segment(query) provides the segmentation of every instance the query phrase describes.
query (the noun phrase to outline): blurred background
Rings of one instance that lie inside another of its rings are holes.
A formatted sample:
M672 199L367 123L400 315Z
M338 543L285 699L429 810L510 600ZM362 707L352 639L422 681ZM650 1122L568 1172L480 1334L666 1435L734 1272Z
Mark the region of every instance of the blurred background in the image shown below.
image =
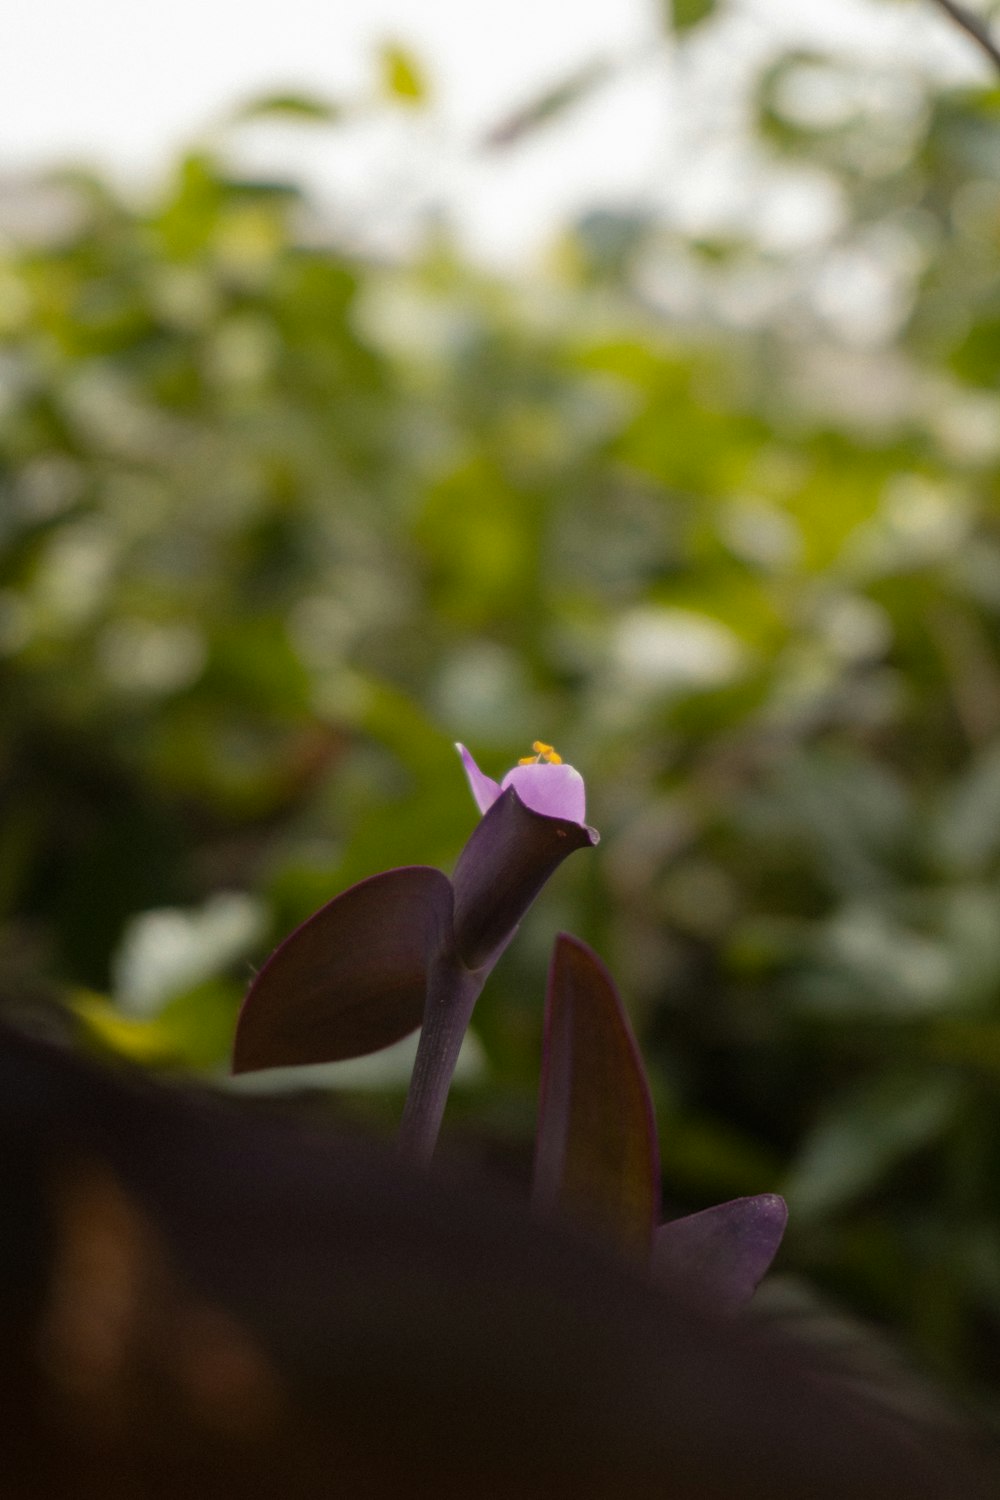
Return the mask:
M254 18L223 0L149 10L42 0L4 19L0 77L0 994L7 1015L170 1074L225 1081L234 1017L253 965L299 920L354 880L397 863L452 865L476 818L451 742L460 738L498 776L542 736L584 773L601 847L569 861L538 903L480 1002L449 1127L513 1164L531 1159L546 962L556 928L588 939L619 978L657 1096L667 1204L677 1214L738 1194L781 1189L792 1209L781 1269L835 1306L869 1319L954 1390L979 1398L1000 1385L1000 95L986 56L930 1L586 0L568 20L557 0L515 0L491 16L452 0L331 7L293 0ZM406 1050L315 1076L256 1080L255 1088L314 1088L313 1109L392 1129L407 1079Z

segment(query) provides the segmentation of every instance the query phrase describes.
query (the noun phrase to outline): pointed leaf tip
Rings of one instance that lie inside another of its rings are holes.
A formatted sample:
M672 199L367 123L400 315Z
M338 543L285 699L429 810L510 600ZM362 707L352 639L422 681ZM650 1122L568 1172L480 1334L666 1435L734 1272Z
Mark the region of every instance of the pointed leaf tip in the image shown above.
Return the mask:
M781 1242L788 1216L784 1199L773 1193L735 1199L663 1225L656 1234L652 1266L657 1279L674 1285L719 1310L732 1311L746 1304L771 1264Z
M560 933L554 947L547 998L542 1081L535 1163L535 1202L542 1208L562 1213L613 1238L646 1256L659 1210L659 1159L652 1104L641 1058L617 990L605 966L583 942Z
M355 885L325 905L297 929L272 954L252 984L238 1020L232 1070L237 1073L270 1067L334 1061L364 1055L384 1048L416 1029L422 1022L428 957L450 932L453 891L446 875L434 868L417 866L390 870Z

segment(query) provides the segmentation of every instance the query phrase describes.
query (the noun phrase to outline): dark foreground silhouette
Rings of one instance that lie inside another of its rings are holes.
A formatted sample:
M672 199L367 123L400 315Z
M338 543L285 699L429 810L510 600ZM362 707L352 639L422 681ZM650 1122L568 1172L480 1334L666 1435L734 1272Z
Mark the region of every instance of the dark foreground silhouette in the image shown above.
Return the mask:
M778 1319L711 1317L584 1240L536 1221L517 1199L487 1182L410 1168L389 1149L212 1095L107 1070L65 1051L5 1030L0 1035L0 1306L2 1353L0 1494L15 1500L142 1500L146 1497L462 1497L662 1497L666 1500L974 1500L1000 1496L1000 1467L978 1438L907 1391L864 1379Z

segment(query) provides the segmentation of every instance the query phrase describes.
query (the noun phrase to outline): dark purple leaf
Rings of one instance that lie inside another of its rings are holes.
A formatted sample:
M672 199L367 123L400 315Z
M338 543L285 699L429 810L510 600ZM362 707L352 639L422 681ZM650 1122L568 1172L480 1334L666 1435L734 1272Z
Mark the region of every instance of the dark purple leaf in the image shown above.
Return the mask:
M649 1251L659 1211L659 1169L654 1117L641 1058L614 983L601 961L580 941L561 933L556 941L549 979L541 1092L535 1164L535 1202L583 1222L646 1256Z
M501 794L484 815L461 853L452 881L455 897L455 944L464 964L474 970L497 959L529 906L552 873L572 851L596 843L596 834L580 823L547 816L528 810L512 787Z
M363 1055L385 1047L418 1028L423 1017L428 959L448 942L453 894L447 877L434 868L416 866L391 870L355 885L316 912L276 949L251 985L238 1022L234 1050L233 1071L333 1061Z
M654 1238L653 1269L657 1279L683 1288L687 1292L702 1298L717 1310L732 1310L746 1304L769 1267L780 1244L787 1219L785 1200L773 1193L735 1199L663 1225Z

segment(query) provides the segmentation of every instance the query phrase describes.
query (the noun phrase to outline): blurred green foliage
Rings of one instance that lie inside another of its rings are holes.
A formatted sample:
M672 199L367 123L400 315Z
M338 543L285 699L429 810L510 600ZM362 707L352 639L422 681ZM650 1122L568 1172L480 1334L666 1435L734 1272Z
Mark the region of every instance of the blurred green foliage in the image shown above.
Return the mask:
M586 774L600 849L572 860L535 909L479 1006L476 1027L486 1064L455 1100L455 1118L517 1143L532 1133L546 955L557 926L579 933L605 956L629 1001L658 1093L666 1192L678 1211L740 1193L786 1188L793 1211L784 1264L897 1332L938 1372L972 1386L1000 1380L1000 429L1000 92L939 92L919 78L796 53L763 74L756 99L759 149L822 180L840 205L836 229L805 252L774 249L765 235L688 241L652 217L597 209L566 235L546 285L502 285L464 264L440 233L405 263L357 257L321 234L295 186L242 179L220 153L192 152L157 199L142 208L80 175L31 187L32 225L8 236L0 254L0 990L13 1013L73 1018L91 1042L158 1065L221 1072L248 966L307 912L354 880L395 863L451 864L475 817L450 741L461 737L498 774L543 735ZM406 105L426 95L420 65L391 47L383 55L384 89ZM282 94L256 110L335 123L335 108ZM668 317L656 304L664 284L688 296ZM713 8L677 4L678 26Z

